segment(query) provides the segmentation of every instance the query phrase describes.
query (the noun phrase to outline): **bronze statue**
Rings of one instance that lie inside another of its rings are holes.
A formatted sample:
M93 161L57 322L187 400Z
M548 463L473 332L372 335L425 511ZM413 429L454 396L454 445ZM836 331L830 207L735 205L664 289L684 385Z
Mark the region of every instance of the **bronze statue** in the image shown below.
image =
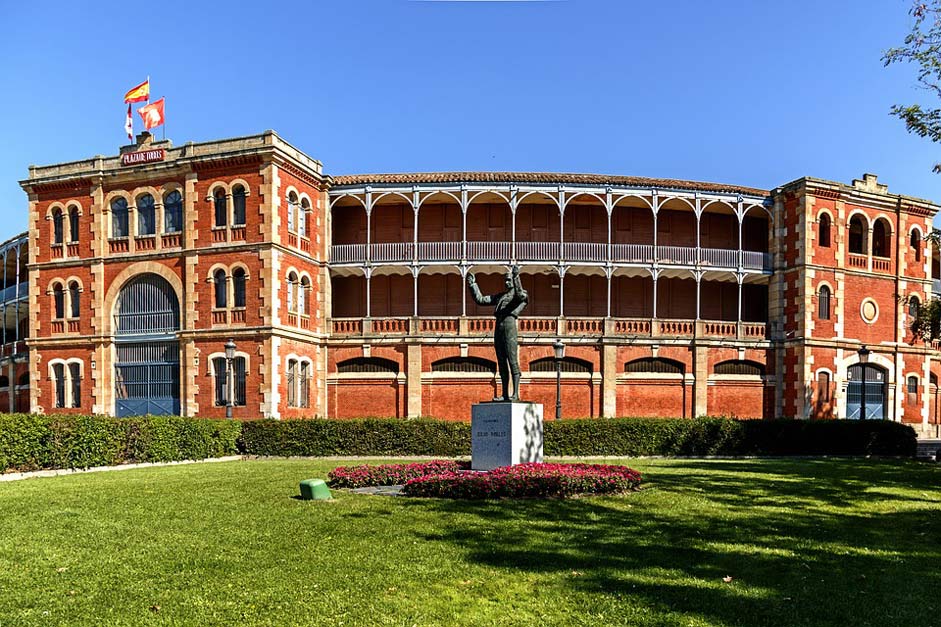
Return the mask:
M485 296L481 294L473 273L468 273L467 282L474 301L480 306L491 305L495 306L495 319L494 344L503 392L502 397L495 397L492 401L519 401L519 390L520 372L518 356L517 319L528 302L528 294L522 287L519 277L519 266L514 266L511 272L507 273L505 279L505 291L498 294ZM513 380L513 395L509 393L509 376L512 372Z

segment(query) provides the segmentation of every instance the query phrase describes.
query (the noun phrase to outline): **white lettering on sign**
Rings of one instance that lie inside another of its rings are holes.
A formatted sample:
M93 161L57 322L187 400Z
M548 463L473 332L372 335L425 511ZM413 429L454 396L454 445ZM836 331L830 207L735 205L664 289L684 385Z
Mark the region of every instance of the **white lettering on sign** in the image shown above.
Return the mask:
M155 149L153 150L149 150L131 153L126 153L121 156L123 166L149 163L159 161L163 161L165 158L165 149Z

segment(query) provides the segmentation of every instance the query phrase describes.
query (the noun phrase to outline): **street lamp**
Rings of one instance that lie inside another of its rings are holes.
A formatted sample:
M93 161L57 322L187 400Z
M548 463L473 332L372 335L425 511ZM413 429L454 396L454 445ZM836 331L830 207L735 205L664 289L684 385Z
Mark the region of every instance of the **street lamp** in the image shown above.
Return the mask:
M235 356L236 346L234 340L230 338L224 346L225 350L226 366L226 418L230 420L233 416L233 380L232 363Z
M556 410L555 420L561 420L562 413L561 398L561 364L564 357L565 347L561 340L557 339L553 344L555 363L556 361L557 387Z

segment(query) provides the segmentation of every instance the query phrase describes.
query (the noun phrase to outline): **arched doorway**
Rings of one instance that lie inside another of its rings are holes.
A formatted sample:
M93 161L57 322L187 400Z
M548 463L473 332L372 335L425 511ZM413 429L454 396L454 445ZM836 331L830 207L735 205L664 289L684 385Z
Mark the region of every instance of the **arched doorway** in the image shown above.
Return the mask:
M180 415L180 371L179 344L176 332L180 329L179 301L171 285L163 278L154 274L143 274L132 279L122 288L117 300L114 319L116 354L115 371L115 412L117 416L152 415Z
M886 370L873 364L855 364L848 369L847 404L846 419L857 419L880 420L885 419L886 392Z

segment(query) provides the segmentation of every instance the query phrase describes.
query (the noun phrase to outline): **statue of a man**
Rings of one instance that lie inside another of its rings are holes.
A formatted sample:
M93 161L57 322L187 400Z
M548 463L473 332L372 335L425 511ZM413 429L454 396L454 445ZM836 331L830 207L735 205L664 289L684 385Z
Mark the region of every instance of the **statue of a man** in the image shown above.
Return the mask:
M514 266L511 272L507 273L505 279L505 291L492 295L482 295L473 273L468 273L467 280L471 294L475 302L480 306L491 305L495 307L495 320L494 343L503 392L502 397L495 397L493 401L519 401L519 390L520 372L518 356L517 320L528 301L528 294L522 287L519 277L519 266ZM509 393L509 376L512 372L513 380L513 394Z

